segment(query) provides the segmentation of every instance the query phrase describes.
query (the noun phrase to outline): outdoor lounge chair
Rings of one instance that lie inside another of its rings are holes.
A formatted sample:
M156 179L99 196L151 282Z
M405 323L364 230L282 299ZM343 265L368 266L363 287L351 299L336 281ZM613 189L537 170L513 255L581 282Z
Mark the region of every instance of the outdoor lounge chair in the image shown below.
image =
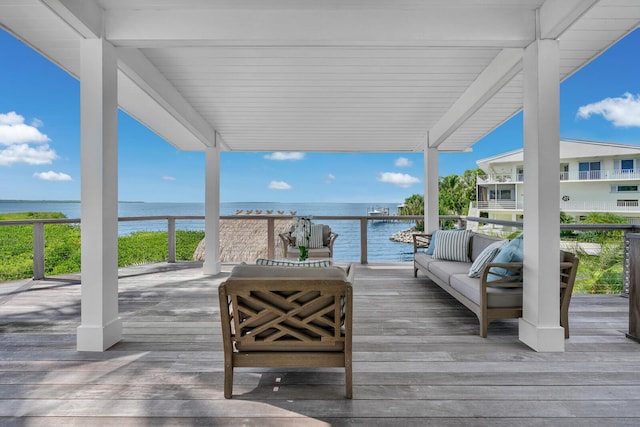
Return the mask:
M346 398L352 398L352 293L353 267L290 267L247 265L240 265L235 267L226 281L219 286L219 296L224 354L224 398L232 398L233 372L235 367L345 367Z

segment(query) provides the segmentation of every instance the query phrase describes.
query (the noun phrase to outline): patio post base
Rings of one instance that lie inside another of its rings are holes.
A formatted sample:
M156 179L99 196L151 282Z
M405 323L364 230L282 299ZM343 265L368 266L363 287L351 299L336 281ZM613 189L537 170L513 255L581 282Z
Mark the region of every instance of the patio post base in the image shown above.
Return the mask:
M104 325L82 325L77 328L77 351L86 351L103 352L121 340L122 336L122 321L119 317Z
M519 340L536 351L541 352L565 352L565 346L564 328L560 326L554 327L544 327L533 324L523 318L519 318Z

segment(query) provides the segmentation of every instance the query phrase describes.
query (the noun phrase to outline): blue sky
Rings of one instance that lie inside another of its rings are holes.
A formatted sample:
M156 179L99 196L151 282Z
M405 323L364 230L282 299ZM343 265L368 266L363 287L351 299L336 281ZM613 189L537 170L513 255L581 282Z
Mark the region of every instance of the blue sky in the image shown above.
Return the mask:
M4 31L0 31L0 200L80 200L79 82ZM325 202L399 203L412 194L423 192L423 154L325 153L295 153L291 156L279 153L236 153L222 152L221 157L221 201ZM614 142L640 145L640 29L637 29L583 69L561 84L561 138ZM204 202L204 153L179 151L124 113L119 115L119 200L131 201L162 202ZM474 145L472 153L440 154L440 175L460 174L476 167L475 160L522 147L522 114L518 115Z

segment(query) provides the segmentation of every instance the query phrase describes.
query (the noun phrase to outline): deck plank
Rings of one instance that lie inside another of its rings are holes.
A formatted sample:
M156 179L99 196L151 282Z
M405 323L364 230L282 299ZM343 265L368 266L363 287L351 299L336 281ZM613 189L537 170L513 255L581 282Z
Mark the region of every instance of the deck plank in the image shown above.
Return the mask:
M123 339L106 353L76 352L75 330L79 324L80 288L77 276L0 285L0 424L45 426L230 425L288 426L293 425L379 426L386 425L421 426L427 424L447 426L474 425L565 425L569 426L640 425L640 344L624 338L628 322L628 299L615 295L574 295L570 309L571 334L564 353L536 353L517 340L517 321L510 319L491 323L488 338L478 337L478 320L469 311L423 277L414 278L410 263L358 265L354 287L354 400L343 400L344 377L342 369L239 369L235 375L233 400L223 399L223 360L216 289L227 273L214 278L201 275L200 265L150 265L120 271L120 311L123 322Z

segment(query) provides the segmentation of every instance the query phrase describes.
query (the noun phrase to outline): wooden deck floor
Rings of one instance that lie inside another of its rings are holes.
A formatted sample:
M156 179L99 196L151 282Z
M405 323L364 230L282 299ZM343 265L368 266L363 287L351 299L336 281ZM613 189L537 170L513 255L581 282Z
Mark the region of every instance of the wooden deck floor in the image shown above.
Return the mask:
M0 425L119 426L161 425L358 426L561 425L584 426L640 425L640 344L624 338L628 327L628 300L620 296L575 295L570 310L571 334L564 353L536 353L517 340L517 320L491 323L487 340L479 337L477 318L423 277L414 280L410 264L357 265L354 312L354 400L343 400L343 371L338 369L304 370L248 369L236 372L233 400L223 399L223 367L216 289L223 276L213 278L202 276L197 265L152 265L121 270L119 307L124 324L124 339L104 354L75 351L75 330L78 325L80 288L77 276L0 284Z

